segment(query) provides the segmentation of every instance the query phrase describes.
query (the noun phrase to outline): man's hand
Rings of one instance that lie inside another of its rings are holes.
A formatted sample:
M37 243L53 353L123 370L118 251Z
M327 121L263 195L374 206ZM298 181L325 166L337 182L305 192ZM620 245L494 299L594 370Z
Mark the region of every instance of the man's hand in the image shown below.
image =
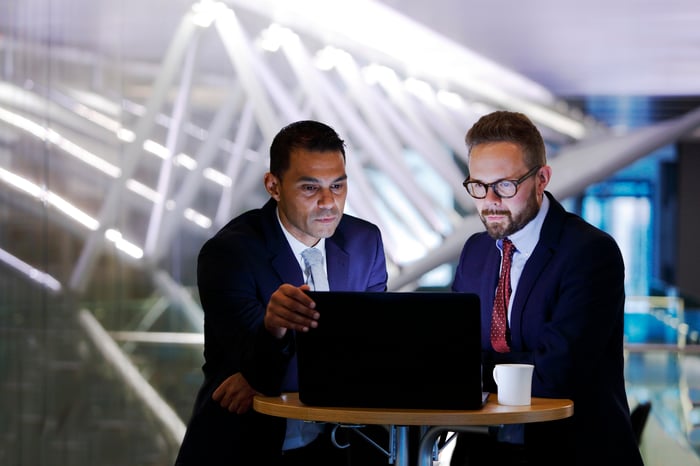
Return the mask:
M243 414L251 408L254 396L260 394L254 390L240 372L225 379L219 387L213 392L212 399L220 404L224 408L231 412L238 414Z
M310 289L308 285L304 285L297 287L287 284L283 284L272 294L265 313L264 322L266 329L277 338L282 338L288 329L306 332L311 328L315 328L318 324L319 313L314 310L315 304L311 298L302 291Z

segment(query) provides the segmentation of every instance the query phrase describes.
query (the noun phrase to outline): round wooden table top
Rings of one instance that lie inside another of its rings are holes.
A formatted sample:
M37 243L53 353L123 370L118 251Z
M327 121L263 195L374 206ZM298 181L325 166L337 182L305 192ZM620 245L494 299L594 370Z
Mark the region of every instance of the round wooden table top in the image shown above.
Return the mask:
M253 408L257 411L264 414L280 417L311 421L331 422L345 424L384 424L399 425L444 426L490 425L524 423L558 420L572 416L574 407L572 401L568 399L532 398L530 406L509 406L497 404L497 394L491 394L485 406L477 410L444 410L329 407L307 406L299 400L298 393L293 393L285 393L278 397L255 396Z

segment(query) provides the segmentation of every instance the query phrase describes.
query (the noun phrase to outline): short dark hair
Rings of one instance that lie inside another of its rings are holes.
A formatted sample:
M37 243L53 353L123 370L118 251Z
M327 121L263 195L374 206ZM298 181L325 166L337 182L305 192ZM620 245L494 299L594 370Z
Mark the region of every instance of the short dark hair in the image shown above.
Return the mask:
M302 149L314 152L333 151L340 151L345 161L345 143L332 127L320 122L311 120L302 120L290 124L281 129L273 140L270 149L270 172L280 179L289 166L291 153L295 150Z
M546 165L546 148L540 132L528 117L522 113L507 111L495 111L480 118L467 132L465 139L469 154L474 146L485 143L502 142L510 142L519 145L524 153L526 166L530 168Z

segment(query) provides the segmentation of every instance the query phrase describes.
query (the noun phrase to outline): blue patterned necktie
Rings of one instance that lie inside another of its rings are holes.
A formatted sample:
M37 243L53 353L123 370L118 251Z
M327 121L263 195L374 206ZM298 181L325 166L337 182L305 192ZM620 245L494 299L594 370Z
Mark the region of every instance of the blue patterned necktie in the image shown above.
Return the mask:
M306 266L307 272L308 270L309 284L314 291L329 291L329 285L323 265L323 255L319 249L313 248L308 248L302 252L302 257Z
M283 450L298 448L311 442L324 428L322 423L309 423L294 419L287 419L287 429L283 446ZM313 291L329 291L329 286L323 264L323 255L321 251L315 248L308 248L302 252L302 256L305 266L305 273L308 278L308 283ZM288 368L282 387L282 391L298 391L298 385L297 358L296 352L291 359Z
M305 266L304 272L307 277L308 283L313 291L328 291L329 287L323 264L323 255L319 249L313 248L308 248L302 252L302 256ZM298 389L296 353L290 361L288 370L283 382L283 391L295 391Z

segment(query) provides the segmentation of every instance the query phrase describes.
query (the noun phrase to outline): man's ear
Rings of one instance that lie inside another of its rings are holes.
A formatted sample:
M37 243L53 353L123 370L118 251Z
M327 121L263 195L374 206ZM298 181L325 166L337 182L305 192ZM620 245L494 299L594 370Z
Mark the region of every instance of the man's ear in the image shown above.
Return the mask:
M279 180L276 176L269 172L264 175L264 183L266 191L270 194L271 197L278 201L280 196L279 191L280 193L280 185Z
M537 178L538 194L542 194L547 186L551 178L552 173L551 166L546 165L541 167L537 174Z
M548 184L550 179L551 179L552 174L552 170L550 166L548 165L544 165L539 171L540 180Z

